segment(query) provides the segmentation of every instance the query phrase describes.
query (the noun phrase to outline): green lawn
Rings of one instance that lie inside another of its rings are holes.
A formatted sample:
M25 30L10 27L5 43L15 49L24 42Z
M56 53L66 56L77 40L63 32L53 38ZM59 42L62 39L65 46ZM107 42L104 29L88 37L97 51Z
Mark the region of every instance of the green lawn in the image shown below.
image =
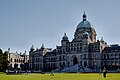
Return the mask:
M102 74L100 77L98 73L55 73L55 75L54 76L50 76L50 74L29 74L25 75L25 74L12 75L0 74L0 80L120 80L120 73L109 73L107 74L107 78L103 78Z

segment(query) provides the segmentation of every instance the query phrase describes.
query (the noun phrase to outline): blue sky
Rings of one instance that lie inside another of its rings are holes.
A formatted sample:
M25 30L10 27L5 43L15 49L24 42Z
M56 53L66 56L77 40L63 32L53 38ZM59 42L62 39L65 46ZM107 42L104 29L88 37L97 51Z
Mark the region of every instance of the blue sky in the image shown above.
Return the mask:
M94 27L97 33L97 39L99 39L104 36L105 41L109 44L116 44L116 43L120 44L120 0L71 0L0 0L0 48L4 50L4 51L8 49L6 48L11 48L11 51L16 52L14 51L23 52L27 49L27 53L32 44L36 48L40 48L42 43L44 43L45 47L54 48L57 46L55 45L60 45L60 42L62 37L64 33L67 33L70 41L74 37L74 33L77 26L81 21L84 10L86 11L87 19Z

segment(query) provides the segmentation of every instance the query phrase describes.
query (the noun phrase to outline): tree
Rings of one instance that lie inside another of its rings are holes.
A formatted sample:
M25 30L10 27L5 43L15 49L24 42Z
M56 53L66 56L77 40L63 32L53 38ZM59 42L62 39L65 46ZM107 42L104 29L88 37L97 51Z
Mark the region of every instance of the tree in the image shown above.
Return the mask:
M3 71L3 53L1 49L0 50L0 71Z
M0 49L0 54L3 54L2 49Z
M6 71L4 70L8 69L8 62L9 64L8 59L8 52L7 51L3 53L3 52L0 48L0 71Z
M8 69L8 64L9 66L8 62L9 64L8 57L8 52L6 50L3 55L3 70L6 71L4 70Z

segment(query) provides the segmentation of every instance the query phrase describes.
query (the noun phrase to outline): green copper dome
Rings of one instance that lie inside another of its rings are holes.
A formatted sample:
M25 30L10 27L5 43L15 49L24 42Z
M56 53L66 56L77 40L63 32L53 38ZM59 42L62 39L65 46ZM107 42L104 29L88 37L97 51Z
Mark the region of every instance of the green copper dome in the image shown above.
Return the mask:
M91 23L86 20L86 15L84 11L83 17L83 21L78 24L77 29L86 28L92 28L92 27Z

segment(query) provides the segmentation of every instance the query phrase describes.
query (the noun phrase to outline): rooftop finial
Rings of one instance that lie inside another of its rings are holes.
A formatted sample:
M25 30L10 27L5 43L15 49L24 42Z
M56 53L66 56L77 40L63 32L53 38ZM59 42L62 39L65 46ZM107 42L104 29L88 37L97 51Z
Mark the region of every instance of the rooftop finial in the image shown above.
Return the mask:
M44 44L42 44L41 48L44 48Z
M85 11L84 9L84 13L85 15Z
M64 36L66 36L66 33L64 33Z
M33 47L34 49L33 44L31 48L33 49Z
M32 51L34 51L34 46L32 45L33 46L29 49Z
M10 48L8 48L8 52L10 52Z
M85 10L83 16L83 21L86 21L86 17Z
M104 42L104 40L102 36L100 41L103 42Z
M26 54L26 49L25 52Z

